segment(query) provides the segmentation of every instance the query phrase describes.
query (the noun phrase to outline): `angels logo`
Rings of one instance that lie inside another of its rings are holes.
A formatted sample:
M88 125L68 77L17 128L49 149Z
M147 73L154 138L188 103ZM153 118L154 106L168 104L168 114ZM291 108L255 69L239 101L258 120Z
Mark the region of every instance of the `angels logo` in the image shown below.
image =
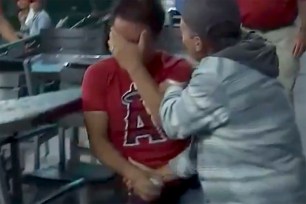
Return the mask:
M142 100L140 96L137 91L136 87L134 83L132 83L129 90L122 96L122 102L126 107L126 111L127 109L126 115L124 119L125 123L125 131L124 146L133 146L138 145L143 141L151 144L165 142L167 139L161 129L152 123L150 115L148 115L143 105Z

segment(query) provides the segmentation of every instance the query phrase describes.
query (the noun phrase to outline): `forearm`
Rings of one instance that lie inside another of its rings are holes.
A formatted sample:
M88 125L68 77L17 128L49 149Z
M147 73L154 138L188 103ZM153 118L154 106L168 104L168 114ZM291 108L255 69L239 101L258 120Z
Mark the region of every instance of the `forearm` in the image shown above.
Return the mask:
M298 9L299 15L301 22L301 29L305 31L306 33L306 0L298 0Z
M181 87L177 86L171 86L173 87L169 87L169 88L165 94L165 97L161 103L160 112L160 116L162 125L168 137L172 139L185 139L189 137L191 135L183 133L182 128L186 129L184 124L178 121L181 116L181 114L177 112L177 102L181 95L183 89Z
M150 110L150 114L151 114L155 121L159 121L160 117L159 116L159 109L161 101L164 95L160 92L158 84L157 84L144 67L140 67L134 70L137 70L129 75L137 87L138 92L143 100L145 101L146 107Z
M117 173L123 177L127 178L132 180L135 175L132 175L132 172L137 171L138 171L138 169L125 159L113 146L107 139L99 139L99 141L90 140L90 145L93 152L97 159Z
M17 35L11 26L3 16L0 16L0 33L4 39L10 42L12 42L18 40L18 36Z
M170 182L179 178L178 175L175 174L171 169L169 165L166 165L156 170L156 173L162 177L163 181L163 182L168 183L166 182Z
M187 87L183 89L181 86L172 86L168 88L161 103L160 114L161 122L164 130L169 138L174 139L186 139L192 135L205 136L207 132L213 131L217 128L226 124L229 119L229 114L227 109L224 104L227 99L223 87L219 86L217 81L211 73L203 73L201 71L195 71L191 80Z

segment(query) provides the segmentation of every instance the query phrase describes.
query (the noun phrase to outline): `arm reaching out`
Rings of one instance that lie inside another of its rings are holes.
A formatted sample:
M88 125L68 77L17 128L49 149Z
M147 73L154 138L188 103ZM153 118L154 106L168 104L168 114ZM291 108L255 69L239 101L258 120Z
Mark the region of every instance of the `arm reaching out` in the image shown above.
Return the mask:
M185 139L192 135L196 135L200 132L209 132L227 123L229 118L229 114L226 107L225 101L226 94L216 78L214 73L211 73L205 69L197 69L193 74L192 78L188 86L184 89L179 86L173 86L169 87L165 94L164 98L161 104L160 112L161 122L164 130L169 138L174 139Z

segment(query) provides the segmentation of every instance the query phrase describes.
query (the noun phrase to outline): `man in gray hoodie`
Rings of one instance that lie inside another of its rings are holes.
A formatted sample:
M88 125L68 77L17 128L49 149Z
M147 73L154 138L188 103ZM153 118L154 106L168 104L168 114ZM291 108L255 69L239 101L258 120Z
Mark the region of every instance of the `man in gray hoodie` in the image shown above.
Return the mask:
M189 148L160 171L166 177L170 174L185 178L194 174L198 174L207 204L306 204L306 176L305 159L302 153L300 137L295 121L293 110L283 88L276 79L278 75L278 62L275 47L253 33L242 33L240 29L241 22L238 7L234 0L187 0L183 9L181 26L183 41L190 55L200 62L193 74L190 82L187 87L175 86L170 86L167 90L161 104L160 113L161 122L166 135L172 139L186 139L192 135L193 143Z

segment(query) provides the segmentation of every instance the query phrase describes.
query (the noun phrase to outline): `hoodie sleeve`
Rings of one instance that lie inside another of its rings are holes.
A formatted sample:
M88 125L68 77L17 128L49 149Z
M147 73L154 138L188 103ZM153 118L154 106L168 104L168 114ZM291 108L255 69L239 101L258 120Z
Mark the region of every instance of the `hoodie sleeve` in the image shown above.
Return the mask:
M181 153L173 159L169 161L169 167L174 174L176 176L180 178L188 178L196 174L197 174L196 165L197 167L197 144L195 138L192 138L192 140L190 146L187 148Z
M174 139L183 139L187 138L191 135L199 135L200 132L209 132L227 123L229 118L229 114L226 107L226 97L225 90L220 85L220 83L217 78L217 74L205 67L199 67L192 75L189 85L184 89L179 86L172 86L168 88L166 92L160 108L160 115L163 128L169 138Z

